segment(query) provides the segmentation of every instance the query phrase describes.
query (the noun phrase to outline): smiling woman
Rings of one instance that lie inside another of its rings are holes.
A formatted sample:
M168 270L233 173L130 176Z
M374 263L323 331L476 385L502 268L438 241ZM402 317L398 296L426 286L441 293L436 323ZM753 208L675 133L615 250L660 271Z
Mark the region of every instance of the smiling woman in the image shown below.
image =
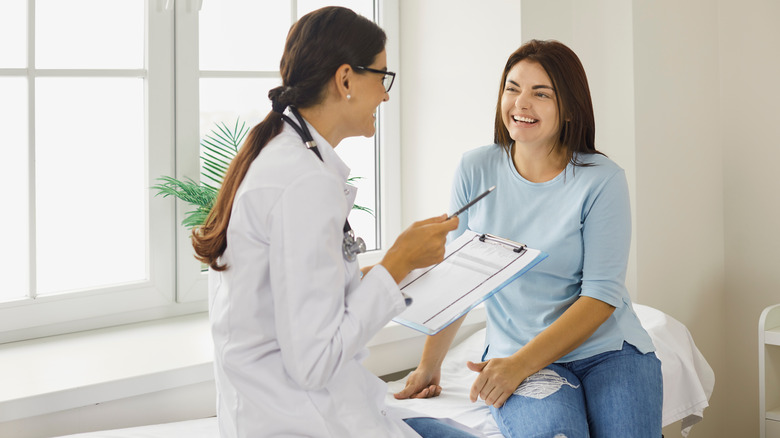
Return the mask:
M480 360L466 363L475 376L468 395L472 402L485 402L505 437L565 435L570 438L592 436L626 436L656 438L661 435L661 371L654 345L632 308L625 280L631 233L628 188L623 170L595 149L593 112L585 73L576 54L560 42L530 40L511 54L505 66L495 114L495 143L464 153L453 182L451 208L463 205L493 185L496 194L461 214L461 223L451 240L469 230L498 235L544 249L550 257L487 301L487 333ZM442 359L458 328L457 322L426 341L423 357L396 398L436 396L443 389L439 387Z
M515 142L514 151L515 165L520 173L530 180L536 182L547 181L559 173L570 159L561 151L553 146L558 143L559 127L559 103L549 77L542 66L538 63L527 60L519 61L508 73L501 102L503 124L509 135ZM546 155L552 152L558 161L549 169L536 169L532 171L529 167L527 155L533 156ZM531 172L538 173L532 176Z
M515 165L524 158L518 147L513 147L514 140L524 146L526 142L514 138L513 133L524 139L529 135L530 149L545 154L552 151L552 161L557 161L549 171L555 173L560 172L567 163L588 166L580 161L577 153L599 153L595 147L595 121L592 101L585 71L575 54L567 47L557 42L546 43L533 40L508 58L502 79L503 90L494 125L494 141L509 153L514 153ZM560 44L557 50L568 56L558 56L545 52L544 47L554 46ZM526 132L523 128L533 128ZM542 175L542 181L548 175Z

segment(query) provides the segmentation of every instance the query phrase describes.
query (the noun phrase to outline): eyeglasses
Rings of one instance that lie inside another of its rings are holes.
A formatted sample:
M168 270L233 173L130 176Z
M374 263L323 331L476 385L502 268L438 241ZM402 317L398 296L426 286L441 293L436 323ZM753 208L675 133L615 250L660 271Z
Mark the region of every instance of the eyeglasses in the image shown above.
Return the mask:
M370 72L384 75L382 79L382 82L385 88L386 92L389 92L394 82L395 77L396 73L384 70L380 70L366 67L362 66L355 66L355 69L362 70Z

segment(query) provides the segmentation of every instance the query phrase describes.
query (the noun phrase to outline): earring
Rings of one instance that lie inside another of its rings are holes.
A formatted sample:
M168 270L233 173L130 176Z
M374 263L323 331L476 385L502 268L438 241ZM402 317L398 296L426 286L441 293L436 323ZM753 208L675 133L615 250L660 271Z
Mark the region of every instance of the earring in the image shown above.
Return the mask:
M351 99L351 95L349 94L347 94L346 97L347 100L350 100Z

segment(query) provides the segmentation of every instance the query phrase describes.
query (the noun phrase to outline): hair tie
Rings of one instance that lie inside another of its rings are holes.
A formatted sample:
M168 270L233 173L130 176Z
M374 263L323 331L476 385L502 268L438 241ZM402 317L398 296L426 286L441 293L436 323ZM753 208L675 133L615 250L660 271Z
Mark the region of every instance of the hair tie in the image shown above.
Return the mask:
M272 103L272 110L277 113L284 114L286 108L290 105L288 97L289 97L291 87L279 86L268 91L268 96Z

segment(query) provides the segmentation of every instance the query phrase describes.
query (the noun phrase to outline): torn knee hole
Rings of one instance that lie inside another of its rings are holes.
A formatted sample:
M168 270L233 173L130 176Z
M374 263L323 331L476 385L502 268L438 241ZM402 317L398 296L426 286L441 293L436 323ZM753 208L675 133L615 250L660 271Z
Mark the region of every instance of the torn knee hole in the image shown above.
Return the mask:
M574 385L554 371L549 369L543 369L538 372L526 378L514 392L515 395L539 399L545 398L557 392L564 384L576 389L580 385ZM559 434L553 438L565 437L565 435Z

